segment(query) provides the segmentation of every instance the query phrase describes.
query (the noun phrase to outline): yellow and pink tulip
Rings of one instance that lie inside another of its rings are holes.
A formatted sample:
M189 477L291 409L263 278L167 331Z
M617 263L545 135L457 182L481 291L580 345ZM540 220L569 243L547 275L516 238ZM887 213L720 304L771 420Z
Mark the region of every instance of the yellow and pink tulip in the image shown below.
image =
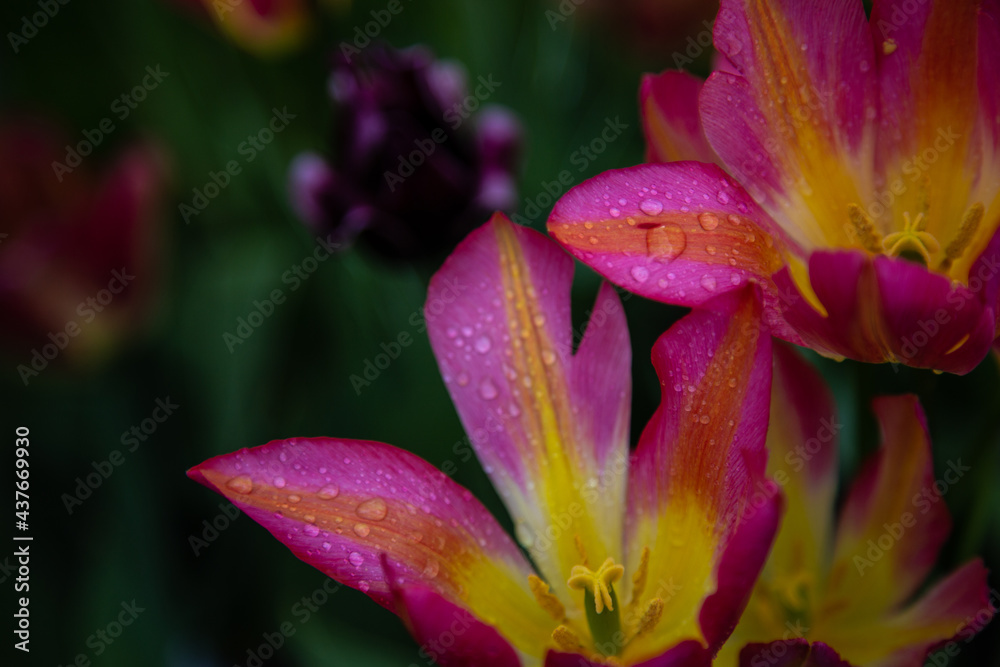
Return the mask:
M609 279L647 298L698 308L720 295L756 282L764 296L764 318L777 336L832 357L895 363L965 374L983 360L997 336L1000 307L1000 8L999 0L876 0L869 20L861 0L802 2L795 0L724 0L713 29L719 56L717 68L705 82L673 70L644 79L640 97L651 164L607 172L573 189L556 204L548 224L550 233L575 256Z
M398 614L440 665L646 665L708 665L737 623L776 532L781 500L775 495L751 511L751 495L765 483L765 447L772 366L770 337L760 331L760 301L748 290L723 297L716 310L692 313L658 339L652 357L662 385L662 403L629 454L630 348L623 310L614 288L602 286L582 340L575 342L570 312L571 258L538 232L516 226L499 214L461 243L431 282L428 295L429 335L445 382L478 456L516 524L515 535L531 561L472 494L418 456L385 444L332 438L293 438L213 458L190 470L189 476L228 498L306 562ZM456 622L463 629L447 649L432 641Z

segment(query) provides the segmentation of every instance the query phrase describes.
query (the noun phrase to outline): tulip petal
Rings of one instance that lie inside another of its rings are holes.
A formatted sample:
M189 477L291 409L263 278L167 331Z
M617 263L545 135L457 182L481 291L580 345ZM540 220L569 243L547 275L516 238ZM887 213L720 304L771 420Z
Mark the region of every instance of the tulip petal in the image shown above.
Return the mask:
M537 604L527 582L532 567L487 510L467 491L428 463L408 452L380 443L319 438L282 440L211 459L187 472L191 478L224 495L302 559L339 582L362 591L390 610L396 609L382 557L386 558L397 578L423 586L503 632L506 640L528 655L542 655L554 622Z
M748 598L776 529L777 505L769 502L751 513L750 499L758 484L763 484L766 461L765 441L771 378L771 337L759 326L760 306L750 288L712 305L721 312L694 311L669 330L655 344L652 358L662 384L662 403L642 435L631 466L625 570L633 572L644 548L650 549L647 589L630 603L641 610L651 597L660 597L665 605L657 631L639 636L627 649L637 657L654 656L685 640L695 640L714 652L731 630Z
M716 165L688 162L645 165L606 172L572 189L557 202L548 221L549 233L577 258L609 280L649 299L698 308L719 295L735 291L749 282L760 284L765 302L765 315L775 334L798 343L797 335L782 324L782 302L769 277L783 265L782 251L794 252L763 212L743 190Z
M900 217L893 221L895 228L901 228L901 213L908 211L913 215L926 210L926 231L945 245L958 236L963 215L973 203L980 202L989 207L999 192L1000 156L993 148L1000 122L991 108L990 92L995 93L996 79L981 87L980 65L986 78L996 66L998 51L989 52L993 18L980 10L979 0L956 3L943 0L915 3L898 0L879 0L872 6L871 31L878 45L879 85L882 97L881 130L879 134L879 170L886 174L886 183L904 185L892 208ZM996 229L996 216L987 219L993 226L983 225L965 254L956 263L950 274L963 281L970 265ZM986 42L976 47L978 35Z
M739 654L739 667L757 667L763 664L773 667L854 667L842 659L835 651L825 644L821 643L809 644L805 639L789 639L764 644L760 643L747 645ZM737 663L721 663L719 667L736 667Z
M689 73L677 69L655 75L649 74L643 76L640 88L640 105L647 148L646 162L670 162L688 160L710 163L720 163L718 157L708 143L702 127L698 104L698 97L705 82Z
M521 661L512 646L495 629L476 618L468 609L450 602L434 590L422 585L393 585L393 592L399 608L399 614L424 653L440 667L478 667L484 664L500 667L521 667Z
M638 664L634 667L710 667L712 663L712 654L698 642L692 640L683 642L656 657ZM604 663L597 663L587 660L576 654L561 653L551 650L546 657L545 667L603 667Z
M571 259L539 233L514 225L499 213L486 225L469 235L432 279L425 309L430 339L446 384L477 453L515 521L516 534L567 609L579 604L565 583L573 566L581 563L580 544L593 564L620 555L627 460L630 390L630 347L622 307L613 288L602 288L578 352L573 353L574 336L570 315Z
M715 44L739 73L716 72L709 78L701 95L701 110L706 136L730 173L740 181L796 241L808 249L847 243L848 204L871 201L874 179L874 124L877 114L873 47L862 3L850 0L803 2L799 0L723 0L715 26Z
M983 306L983 299L995 293L999 277L997 259L991 258L977 266L989 282L981 282L969 287L955 284L944 276L929 272L923 266L898 258L878 257L871 261L862 251L813 252L809 259L808 276L811 297L799 296L800 285L786 268L774 276L774 283L788 305L782 314L789 326L799 333L808 346L828 356L847 357L872 363L891 362L963 374L969 372L982 360L995 336L996 310ZM813 304L813 297L824 311L820 313Z
M822 593L821 587L833 544L833 518L837 479L838 422L833 397L820 374L788 346L778 345L775 349L774 372L768 440L768 475L771 481L754 496L755 506L780 493L784 493L786 510L766 564L756 584L750 605L719 656L720 666L735 667L741 647L748 644L772 641L779 637L806 636L808 628L787 626L788 610L798 609L803 613Z

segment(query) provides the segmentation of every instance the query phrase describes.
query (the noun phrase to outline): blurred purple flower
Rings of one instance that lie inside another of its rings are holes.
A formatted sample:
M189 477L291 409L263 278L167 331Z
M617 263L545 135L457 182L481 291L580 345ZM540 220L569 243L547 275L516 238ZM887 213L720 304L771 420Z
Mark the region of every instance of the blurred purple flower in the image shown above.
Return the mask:
M378 253L393 259L412 259L446 252L496 210L510 211L517 205L515 174L519 161L522 127L514 114L503 107L483 105L501 84L491 76L480 76L471 87L462 65L437 59L421 46L399 51L375 44L360 54L336 54L328 89L335 108L333 152L329 159L310 152L300 155L290 169L290 196L297 213L315 231L333 235L344 243L359 238Z

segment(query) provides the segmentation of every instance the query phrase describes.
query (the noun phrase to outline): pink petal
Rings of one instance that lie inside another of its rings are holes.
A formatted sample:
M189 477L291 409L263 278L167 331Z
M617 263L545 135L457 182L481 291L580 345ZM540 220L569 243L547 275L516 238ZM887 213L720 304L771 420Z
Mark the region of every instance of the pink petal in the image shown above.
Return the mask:
M867 462L851 488L840 516L830 587L836 597L850 600L852 608L891 609L908 599L923 582L930 571L951 528L951 521L946 505L936 491L930 441L923 411L915 395L877 398L874 408L882 428L883 442L881 449ZM966 472L959 460L946 474L960 478Z
M364 592L391 611L396 608L382 559L386 559L398 581L421 585L481 618L494 619L498 627L517 647L540 656L554 622L539 608L528 586L529 563L487 510L467 491L417 456L385 444L322 438L281 440L211 459L190 470L188 476L225 496L302 559L339 582Z
M697 641L685 641L656 657L637 664L635 667L710 667L712 663L712 654ZM594 663L576 654L568 654L551 651L546 655L545 667L602 667L602 663Z
M425 309L429 335L446 384L475 449L515 521L518 536L549 581L564 582L581 558L575 543L578 537L588 554L620 553L627 462L630 391L630 348L622 307L613 288L602 288L577 354L573 353L575 335L570 317L571 258L538 232L516 226L499 213L486 225L469 235L432 279ZM567 586L552 587L567 606L573 603ZM569 514L573 517L573 531L558 526Z
M740 667L758 667L765 664L771 667L852 667L851 664L841 659L835 651L825 644L818 642L810 645L806 639L789 639L772 642L767 644L752 644L745 647L740 654Z
M824 354L877 363L887 361L963 374L971 370L984 358L995 335L996 311L983 305L982 299L995 290L996 263L993 259L980 265L991 282L976 282L969 287L954 284L947 278L906 260L881 256L871 260L861 251L812 252L808 269L811 288L827 313L819 313L802 294L786 269L773 279L778 291L786 295L783 316L790 327L800 334L806 345Z
M399 608L399 614L426 656L442 667L478 667L485 664L501 667L520 667L521 662L515 650L493 627L482 622L466 609L451 602L430 588L417 584L393 586L393 592Z
M640 88L640 105L647 148L646 162L669 162L687 160L718 163L719 159L708 143L702 128L698 104L698 98L704 81L684 71L672 70L655 75L647 74L643 76Z
M762 286L768 321L777 334L798 342L797 334L782 325L780 296L772 287L770 276L783 265L782 251L795 252L794 246L788 249L780 233L749 196L717 166L692 162L646 165L606 172L572 189L558 201L548 221L549 233L577 258L613 282L647 298L684 306L701 306L717 296L734 291L752 281Z
M749 288L714 305L721 312L695 311L666 332L654 346L653 360L662 384L662 403L642 435L632 463L630 479L626 569L635 562L644 546L651 550L648 580L683 583L679 591L664 598L663 627L683 628L690 623L715 652L732 629L749 596L776 529L777 507L773 499L751 511L751 495L763 484L766 459L765 442L770 394L771 347L769 334L759 326L760 306ZM639 638L646 650L640 654L655 654L678 642L676 636Z
M845 241L844 223L850 202L869 201L873 187L874 127L877 111L875 57L861 1L803 2L796 0L723 0L715 26L715 44L740 74L716 72L707 82L701 96L701 111L706 135L727 168L798 242L810 248Z

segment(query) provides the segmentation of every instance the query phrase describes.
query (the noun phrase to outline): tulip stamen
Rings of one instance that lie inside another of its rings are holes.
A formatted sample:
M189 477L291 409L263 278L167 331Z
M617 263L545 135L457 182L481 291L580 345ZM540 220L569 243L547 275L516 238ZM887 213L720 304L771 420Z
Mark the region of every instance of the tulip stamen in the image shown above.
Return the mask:
M644 547L640 556L640 561L635 572L632 577L633 587L631 600L631 604L636 604L645 589L648 571L648 567L650 555L650 551L649 547Z
M550 587L542 580L537 576L533 574L528 576L530 589L535 596L538 605L545 611L555 620L560 623L566 620L565 608L555 595L550 592Z
M561 650L568 653L583 653L585 649L578 635L571 629L567 625L561 624L554 629L551 636L557 647Z
M898 256L905 251L913 251L917 253L923 258L925 266L931 264L931 255L940 251L940 245L934 236L925 231L925 214L921 212L911 219L910 212L904 212L904 229L888 235L882 240L882 247L889 256Z
M848 206L849 218L854 227L858 239L863 247L870 252L877 254L881 254L883 250L882 243L882 236L876 228L873 220L861 207L853 203Z
M973 240L985 214L985 208L982 202L977 202L964 214L958 234L948 245L945 250L945 256L940 265L941 270L946 271L950 269L954 261L960 258Z
M639 621L634 638L644 633L654 629L661 619L664 608L664 602L662 598L656 597L649 601L643 614Z

